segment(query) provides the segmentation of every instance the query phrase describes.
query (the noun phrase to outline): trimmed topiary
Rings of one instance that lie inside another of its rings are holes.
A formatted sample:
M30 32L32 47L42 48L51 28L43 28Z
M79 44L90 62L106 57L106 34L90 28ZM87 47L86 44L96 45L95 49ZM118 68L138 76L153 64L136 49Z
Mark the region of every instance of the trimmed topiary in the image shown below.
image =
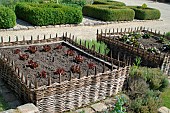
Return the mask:
M130 21L134 19L135 13L132 9L123 7L118 7L111 5L113 6L109 5L87 5L83 7L83 15L95 18L100 20L107 21Z
M20 3L16 5L16 9L15 10L17 17L26 21L34 25L40 25L40 26L44 25L48 25L65 24L77 24L81 22L83 17L82 16L82 12L80 8L78 8L67 6L57 4L53 3L40 4L34 3Z
M152 20L159 19L161 15L160 11L157 9L152 8L148 8L147 5L143 5L145 6L131 6L129 7L135 11L135 19L146 20Z
M107 0L95 0L93 4L97 4L108 5L121 6L126 6L126 4L122 2L115 1L109 0L105 1Z
M10 28L15 26L16 24L16 16L14 12L15 11L13 11L9 8L1 6L0 9L0 28Z

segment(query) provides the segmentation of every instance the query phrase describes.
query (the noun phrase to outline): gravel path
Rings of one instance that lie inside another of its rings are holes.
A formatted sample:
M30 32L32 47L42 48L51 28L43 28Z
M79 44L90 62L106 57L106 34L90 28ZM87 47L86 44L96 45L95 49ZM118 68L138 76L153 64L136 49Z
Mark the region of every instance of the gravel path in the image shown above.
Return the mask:
M67 32L72 34L79 38L86 39L95 39L96 37L96 33L97 29L104 29L123 28L127 28L132 27L130 28L138 27L142 26L147 28L151 28L155 30L161 31L161 33L170 31L170 4L161 3L145 0L141 0L137 2L135 1L137 0L119 0L117 1L121 1L127 4L128 5L141 5L144 3L145 3L149 6L148 7L158 8L161 12L162 15L160 19L164 21L154 21L136 22L118 23L111 24L107 25L87 26L83 26L67 27L48 28L40 29L27 30L13 31L8 31L0 32L0 36L6 37L4 41L8 41L8 39L7 37L11 36L14 41L15 38L13 37L18 36L20 41L24 35L27 39L31 37L31 34L36 40L36 36L40 34L40 38L43 38L44 33L47 37L49 37L51 33L53 38L56 34L57 32L58 36L62 36L63 32Z

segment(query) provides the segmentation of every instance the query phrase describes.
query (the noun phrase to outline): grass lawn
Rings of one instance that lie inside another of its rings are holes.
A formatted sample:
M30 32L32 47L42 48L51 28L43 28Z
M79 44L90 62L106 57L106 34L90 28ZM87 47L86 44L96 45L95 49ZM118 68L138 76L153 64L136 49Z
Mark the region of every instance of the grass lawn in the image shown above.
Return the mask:
M170 108L170 87L169 87L165 90L166 91L162 93L161 96L163 101L163 105L166 107Z
M7 103L5 103L1 95L0 96L0 112L6 110L8 107Z

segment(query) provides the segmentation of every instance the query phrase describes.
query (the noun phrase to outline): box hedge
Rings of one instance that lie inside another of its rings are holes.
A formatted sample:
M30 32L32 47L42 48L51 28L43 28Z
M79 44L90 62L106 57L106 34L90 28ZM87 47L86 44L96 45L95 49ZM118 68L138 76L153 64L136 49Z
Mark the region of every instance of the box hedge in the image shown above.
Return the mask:
M143 8L140 6L129 6L129 8L133 9L135 12L135 19L146 20L152 20L159 19L161 15L160 11L158 9L150 8L146 7L148 8Z
M132 9L128 8L123 8L114 6L106 5L87 5L83 7L83 15L87 16L101 20L106 21L130 21L134 19L135 13Z
M16 24L16 17L15 12L11 10L11 9L6 7L0 6L0 28L10 28L15 26Z
M80 8L78 8L67 6L57 4L53 3L40 4L32 3L19 3L18 5L17 3L15 10L17 17L26 21L34 25L40 25L40 26L44 25L48 25L65 24L77 24L81 22L83 17L82 16L82 12Z
M109 0L108 1L104 0L96 0L92 3L95 4L100 4L105 5L109 5L122 6L126 6L126 4L122 2L115 1Z

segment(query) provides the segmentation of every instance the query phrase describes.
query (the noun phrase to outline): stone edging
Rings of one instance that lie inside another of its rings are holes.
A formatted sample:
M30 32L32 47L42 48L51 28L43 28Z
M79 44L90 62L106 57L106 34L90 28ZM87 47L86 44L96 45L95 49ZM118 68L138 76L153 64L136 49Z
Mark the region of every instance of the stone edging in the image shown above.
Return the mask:
M27 104L26 104L19 106L15 109L11 109L1 112L0 113L40 113L38 109L34 104L30 103L29 103Z
M150 22L155 21L164 21L160 19L158 20L140 20L126 21L118 21L106 22L97 20L95 21L96 20L92 20L96 22L83 22L79 24L67 24L63 25L65 24L59 25L55 25L41 26L23 26L19 27L19 28L15 26L15 27L7 29L0 29L0 32L7 31L12 31L27 30L42 29L48 28L52 28L65 27L69 27L84 26L96 26L103 25L116 24L123 23L138 22L145 22L152 21Z

